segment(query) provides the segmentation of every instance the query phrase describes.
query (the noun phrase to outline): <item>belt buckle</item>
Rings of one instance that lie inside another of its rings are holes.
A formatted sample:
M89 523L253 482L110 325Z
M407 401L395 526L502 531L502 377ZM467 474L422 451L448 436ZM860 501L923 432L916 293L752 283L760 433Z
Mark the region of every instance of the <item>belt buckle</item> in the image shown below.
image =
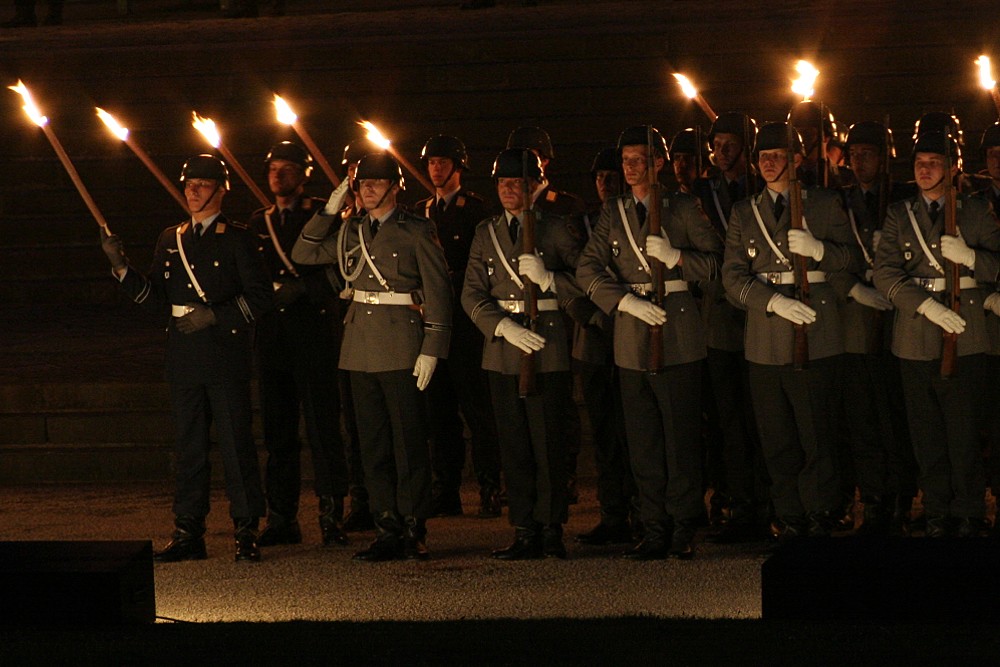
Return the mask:
M769 272L765 274L766 276L767 282L773 285L781 285L781 272Z
M927 291L933 291L934 285L933 283L934 279L930 278L918 278L918 283L921 287Z
M379 296L377 292L372 292L370 291L365 293L365 303L375 305L379 305Z

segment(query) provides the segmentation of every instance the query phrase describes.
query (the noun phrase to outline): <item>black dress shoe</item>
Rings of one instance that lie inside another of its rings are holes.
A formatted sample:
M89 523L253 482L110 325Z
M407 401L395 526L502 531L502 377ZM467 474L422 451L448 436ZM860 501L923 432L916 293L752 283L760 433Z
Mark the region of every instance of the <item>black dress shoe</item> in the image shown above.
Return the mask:
M623 553L621 557L630 560L642 561L663 560L667 559L670 547L665 538L659 536L652 538L648 536L631 549Z
M187 534L178 534L183 531L175 531L173 538L162 550L153 553L154 562L176 562L190 560L203 560L207 558L207 553L204 539L201 535L197 537Z
M545 556L542 546L541 535L536 528L515 528L515 541L507 548L495 550L491 553L491 557L500 560L509 561L539 559Z
M944 538L949 536L950 532L949 517L942 515L925 515L925 521L926 525L925 532L925 536L929 538Z
M362 500L356 497L352 497L351 507L343 523L343 528L345 532L359 532L375 529L375 524L374 517L366 500Z
M406 516L403 521L404 528L402 542L402 557L407 560L428 560L430 556L425 543L426 535L426 521L412 516Z
M300 544L302 541L302 535L300 526L297 520L288 521L272 515L268 517L267 523L257 538L257 543L259 547L265 547L286 544Z
M480 507L477 516L482 519L499 518L502 514L502 510L499 490L496 486L486 485L481 488L480 493Z
M981 537L984 533L984 523L981 518L971 517L964 517L957 520L954 530L954 536L958 538Z
M677 520L672 534L670 547L668 551L668 557L672 559L685 560L689 560L694 557L693 540L696 532L695 527L695 520L691 519L687 520Z
M238 562L242 561L257 562L261 560L261 554L258 542L257 523L256 519L248 521L235 520L236 527L234 532L235 550L235 555L234 560Z
M401 540L395 536L391 538L382 538L374 540L368 548L358 552L353 555L354 560L369 562L382 562L396 560L402 557Z
M542 536L542 545L543 555L547 558L556 558L565 560L567 557L567 551L563 542L563 529L559 523L543 527Z
M344 503L342 498L321 496L319 500L319 524L321 531L321 538L323 546L337 545L346 546L349 541L342 520Z
M575 537L575 541L581 544L590 545L625 544L632 542L632 532L630 527L627 522L615 523L609 523L601 520L594 528L587 532L579 534Z

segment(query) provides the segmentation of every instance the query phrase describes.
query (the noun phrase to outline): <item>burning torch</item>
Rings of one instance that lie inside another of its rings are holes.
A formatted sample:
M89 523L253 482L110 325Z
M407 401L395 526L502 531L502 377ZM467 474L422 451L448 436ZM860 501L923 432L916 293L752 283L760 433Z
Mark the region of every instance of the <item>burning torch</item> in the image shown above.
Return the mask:
M433 194L435 189L428 179L407 160L391 145L391 141L382 134L375 125L366 120L358 122L359 125L367 130L366 138L372 143L378 147L390 153L406 169L414 176L429 193Z
M200 132L210 144L221 153L224 159L236 172L249 188L253 194L264 207L269 207L271 203L263 191L259 188L236 158L221 141L221 136L213 120L201 117L196 112L192 112L192 126Z
M997 83L994 79L990 59L987 55L980 55L978 59L974 62L979 66L979 82L981 87L990 92L995 108L1000 116L1000 92L997 87Z
M324 173L335 187L339 185L341 180L306 130L298 121L298 117L284 99L275 93L273 103L275 107L277 121L291 126L304 143L306 148L312 155Z
M680 86L684 94L688 99L692 100L699 106L709 119L713 122L718 118L718 114L714 111L704 98L686 76L675 72L673 75Z

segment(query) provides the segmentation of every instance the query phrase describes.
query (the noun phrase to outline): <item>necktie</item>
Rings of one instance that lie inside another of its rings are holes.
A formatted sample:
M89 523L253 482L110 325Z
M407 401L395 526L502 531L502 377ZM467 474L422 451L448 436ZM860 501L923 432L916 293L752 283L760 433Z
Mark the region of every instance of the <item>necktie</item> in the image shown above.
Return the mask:
M778 195L775 201L774 206L774 217L776 221L780 220L782 216L785 209L785 203L783 195Z
M204 223L195 223L193 228L193 232L195 237L201 237L204 232L205 228Z
M371 218L370 225L371 237L374 238L377 233L379 229L380 224L378 219Z
M289 211L288 209L282 209L280 212L280 226L285 226L288 217Z
M509 223L509 232L512 243L516 243L520 227L520 223L517 217L512 217Z
M645 220L646 220L647 210L646 206L641 202L636 202L636 213L640 226L644 224Z
M936 201L932 201L929 207L929 213L932 223L936 223L937 221L940 208L940 204Z
M445 210L446 206L446 202L442 199L438 199L436 202L436 219L440 219Z
M728 183L728 187L730 203L734 203L740 199L740 186L738 180L733 180Z

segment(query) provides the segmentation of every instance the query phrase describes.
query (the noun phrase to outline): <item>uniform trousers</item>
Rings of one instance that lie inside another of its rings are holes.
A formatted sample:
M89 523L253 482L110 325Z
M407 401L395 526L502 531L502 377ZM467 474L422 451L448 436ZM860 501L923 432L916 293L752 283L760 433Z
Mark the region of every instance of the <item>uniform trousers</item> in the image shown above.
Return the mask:
M568 517L565 425L564 418L565 397L572 391L571 375L567 370L536 374L536 394L523 399L518 396L518 375L505 375L491 370L488 375L501 453L501 460L508 497L508 520L514 527L529 527L537 524L548 525L565 523Z
M431 471L424 397L418 389L410 368L399 370L374 373L351 371L351 382L366 484L368 488L371 508L376 517L385 513L394 513L400 516L426 519L430 513Z
M257 453L252 431L251 394L249 381L236 380L207 383L186 383L175 380L170 383L171 400L176 424L175 452L177 471L173 511L176 516L192 516L201 520L208 515L211 473L209 460L210 426L214 424L224 468L225 486L230 505L230 516L236 519L253 519L265 515L265 501L261 483Z
M705 515L702 486L702 443L700 435L702 365L700 361L670 366L656 373L619 368L621 391L630 460L641 503L641 518L643 522L694 521Z
M917 361L901 359L900 364L904 394L914 451L919 468L918 486L923 490L922 501L926 514L967 518L977 518L983 516L985 487L977 430L977 407L981 391L985 354L961 356L957 361L955 375L943 380L940 375L940 361Z
M775 365L749 364L750 388L762 449L771 483L771 496L777 516L785 520L809 513L833 512L838 502L836 459L835 407L840 396L838 377L841 357L836 356L809 361L807 368L796 371L792 365Z

